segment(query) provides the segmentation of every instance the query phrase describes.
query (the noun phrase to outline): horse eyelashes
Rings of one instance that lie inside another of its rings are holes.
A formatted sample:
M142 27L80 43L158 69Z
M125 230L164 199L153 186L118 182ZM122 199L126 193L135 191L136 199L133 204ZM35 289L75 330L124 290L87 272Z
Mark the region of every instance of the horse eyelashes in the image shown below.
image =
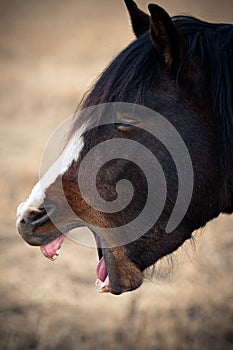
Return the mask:
M115 125L118 131L125 132L131 132L135 130L136 130L136 126L131 124L115 123Z

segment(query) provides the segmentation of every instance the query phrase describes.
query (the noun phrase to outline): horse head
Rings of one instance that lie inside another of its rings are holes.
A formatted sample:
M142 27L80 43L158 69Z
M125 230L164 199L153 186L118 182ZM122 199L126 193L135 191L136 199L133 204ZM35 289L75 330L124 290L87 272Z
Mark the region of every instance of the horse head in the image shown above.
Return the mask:
M100 291L109 291L116 294L136 289L142 284L145 269L163 257L173 252L191 237L193 231L203 226L222 212L231 213L233 209L232 174L232 133L233 129L232 102L232 50L233 30L232 25L212 24L187 16L170 17L166 11L157 5L149 5L149 15L138 8L134 1L125 0L137 39L118 55L100 77L93 88L83 101L70 131L68 143L60 157L33 189L27 201L18 207L17 228L23 239L31 245L40 246L44 255L52 259L58 255L61 244L69 231L76 227L88 226L95 236L100 259L97 269L97 286ZM150 194L149 214L139 216L147 205ZM171 217L178 219L171 223ZM122 235L117 234L123 228Z

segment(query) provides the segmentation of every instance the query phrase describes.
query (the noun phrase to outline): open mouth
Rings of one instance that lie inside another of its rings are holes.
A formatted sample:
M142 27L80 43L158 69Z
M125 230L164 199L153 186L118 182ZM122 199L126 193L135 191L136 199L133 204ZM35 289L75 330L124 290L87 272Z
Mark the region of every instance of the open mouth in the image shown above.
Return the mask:
M106 247L102 244L101 240L97 234L91 230L95 238L99 259L96 269L97 280L96 283L96 288L98 292L105 293L109 292L116 295L137 289L143 283L143 274L141 268L137 266L136 262L131 260L128 255L128 249L124 246ZM59 231L53 226L48 215L44 209L27 208L24 214L20 214L17 220L17 228L19 233L26 242L33 246L40 246L41 253L52 262L58 258L63 241L67 236L70 230L76 227L82 227L82 224L75 222L71 223L59 228Z
M97 291L101 293L105 293L110 292L110 287L109 276L107 270L106 264L103 255L102 249L98 247L98 246L100 242L98 238L96 236L97 247L99 259L99 262L96 268L96 272L97 278L96 283L95 283ZM43 255L47 258L52 261L55 261L58 257L61 250L61 246L68 233L64 233L66 234L62 234L48 244L40 246L40 249Z
M21 205L18 210L17 229L22 238L29 244L33 246L40 246L40 249L43 255L51 261L55 261L58 257L64 240L73 228L82 227L82 224L74 222L62 227L57 231L51 226L50 217L43 207L38 209L32 208L27 209L26 215L22 215ZM95 239L99 258L99 262L96 268L96 273L97 277L96 286L98 292L111 292L114 294L120 294L115 286L114 289L115 279L112 280L112 289L110 285L109 273L107 269L106 259L109 263L110 259L104 257L104 249L101 248L101 239L93 232ZM53 211L54 211L54 205L50 204Z

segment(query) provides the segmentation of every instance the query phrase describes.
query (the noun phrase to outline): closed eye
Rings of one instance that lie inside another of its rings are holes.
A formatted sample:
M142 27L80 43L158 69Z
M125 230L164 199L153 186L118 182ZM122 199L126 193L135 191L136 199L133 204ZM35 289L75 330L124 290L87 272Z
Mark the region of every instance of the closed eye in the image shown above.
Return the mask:
M130 132L136 129L136 125L128 123L117 123L113 124L115 125L118 131L125 132Z

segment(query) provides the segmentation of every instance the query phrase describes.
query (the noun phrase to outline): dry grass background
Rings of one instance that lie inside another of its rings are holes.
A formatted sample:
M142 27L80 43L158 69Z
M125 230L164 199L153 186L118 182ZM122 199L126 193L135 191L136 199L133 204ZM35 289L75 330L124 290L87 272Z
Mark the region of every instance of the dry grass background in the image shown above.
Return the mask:
M223 216L207 225L202 234L196 234L196 249L189 243L180 249L173 258L175 266L171 274L169 262L163 260L156 268L153 283L149 279L138 291L117 297L97 294L94 286L97 257L94 249L82 247L69 241L64 242L61 256L54 264L43 258L38 249L27 246L18 236L15 229L15 210L18 203L26 198L36 180L43 147L54 128L73 112L81 97L96 76L119 51L133 38L122 1L70 0L66 2L58 0L42 1L11 0L7 2L0 0L0 121L0 162L1 170L0 191L1 195L0 208L1 231L0 236L1 247L0 302L0 349L37 349L41 350L60 349L113 349L194 350L201 349L222 350L233 349L232 323L233 319L232 290L232 234L233 216ZM183 0L171 1L157 1L173 14L188 13L210 20L232 22L232 1L196 1L191 3ZM139 4L146 10L147 1L140 0Z

